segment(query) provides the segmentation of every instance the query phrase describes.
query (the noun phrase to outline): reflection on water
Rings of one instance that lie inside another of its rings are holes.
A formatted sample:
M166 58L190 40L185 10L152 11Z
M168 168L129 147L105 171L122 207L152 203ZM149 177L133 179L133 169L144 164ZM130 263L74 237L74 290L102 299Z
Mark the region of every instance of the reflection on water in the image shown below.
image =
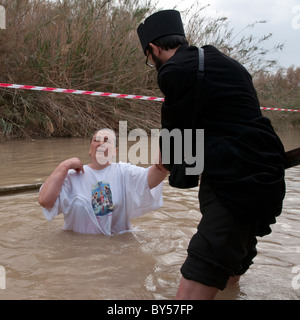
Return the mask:
M156 211L134 220L132 224L138 228L136 232L113 236L85 235L62 231L63 217L58 217L49 223L44 217L37 201L37 191L0 197L0 264L6 268L6 290L0 290L0 299L174 299L180 277L180 267L186 256L187 245L196 228L201 217L198 207L197 188L185 190L170 188L166 179L164 190L164 206ZM274 226L272 234L259 240L258 247L259 253L249 271L242 278L239 285L230 287L218 294L217 299L300 299L300 294L292 267L300 266L300 166L286 170L287 193L282 214ZM32 142L17 141L0 144L0 186L17 184L43 182L61 160L78 155L87 164L88 158L89 141L84 139L57 139ZM300 132L280 134L287 150L299 146Z

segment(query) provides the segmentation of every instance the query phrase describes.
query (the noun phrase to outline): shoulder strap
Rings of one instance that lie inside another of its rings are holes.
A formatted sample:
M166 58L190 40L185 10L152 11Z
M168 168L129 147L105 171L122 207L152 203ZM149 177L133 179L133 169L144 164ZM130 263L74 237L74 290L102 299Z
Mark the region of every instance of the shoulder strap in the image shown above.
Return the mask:
M194 115L192 125L193 130L195 130L197 125L198 116L200 112L200 104L202 87L204 76L204 49L202 48L198 48L199 55L199 59L197 77L197 81L195 93L196 97L195 96Z
M198 48L199 54L199 61L198 72L203 73L204 73L204 49L202 48Z

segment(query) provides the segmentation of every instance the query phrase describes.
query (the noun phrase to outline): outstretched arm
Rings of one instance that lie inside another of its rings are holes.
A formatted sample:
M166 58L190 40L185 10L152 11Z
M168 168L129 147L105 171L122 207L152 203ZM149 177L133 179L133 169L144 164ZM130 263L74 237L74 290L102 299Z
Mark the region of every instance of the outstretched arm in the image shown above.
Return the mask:
M169 172L162 164L161 159L161 155L159 152L159 163L157 164L152 165L149 170L147 178L149 187L151 189L155 187L163 181L168 174Z
M56 200L60 193L64 180L66 177L69 169L73 169L78 172L84 172L83 165L80 160L81 159L76 158L72 158L64 161L58 165L58 166L48 178L43 185L40 191L39 196L39 203L42 207L47 208L52 208L54 205Z

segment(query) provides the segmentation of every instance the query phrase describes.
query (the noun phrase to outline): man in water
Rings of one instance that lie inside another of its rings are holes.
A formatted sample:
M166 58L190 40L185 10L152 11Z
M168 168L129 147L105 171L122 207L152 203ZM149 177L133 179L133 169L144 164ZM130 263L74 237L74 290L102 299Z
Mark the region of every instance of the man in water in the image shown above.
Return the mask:
M113 160L116 154L116 135L111 129L101 129L94 134L91 141L89 153L91 160L91 164L83 165L79 158L68 159L60 163L41 188L39 195L39 202L47 219L51 220L60 213L64 213L64 229L84 233L102 234L109 235L132 230L130 219L137 217L162 206L162 196L163 180L169 172L160 164L155 164L148 168L144 168L126 163L114 163Z

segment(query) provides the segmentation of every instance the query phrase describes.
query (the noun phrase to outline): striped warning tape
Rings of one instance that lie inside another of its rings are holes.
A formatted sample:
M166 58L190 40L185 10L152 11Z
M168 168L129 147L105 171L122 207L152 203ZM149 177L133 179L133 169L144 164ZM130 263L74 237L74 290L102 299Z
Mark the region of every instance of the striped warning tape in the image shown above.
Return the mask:
M36 86L1 83L0 82L0 87L4 88L19 89L28 90L41 91L45 91L63 93L78 94L94 96L110 97L117 98L134 99L139 100L156 101L163 102L165 98L147 96L137 95L126 94L112 93L105 92L89 91L69 89L56 88ZM300 109L293 109L275 108L261 107L262 110L282 111L293 112L300 112Z
M58 88L44 87L38 86L22 85L14 84L0 83L0 87L4 88L21 89L27 90L44 91L63 93L79 94L86 95L94 96L111 97L118 98L137 99L141 100L158 101L164 101L164 99L162 98L146 96L136 95L125 94L111 93L104 92L88 91L81 90L65 89Z

